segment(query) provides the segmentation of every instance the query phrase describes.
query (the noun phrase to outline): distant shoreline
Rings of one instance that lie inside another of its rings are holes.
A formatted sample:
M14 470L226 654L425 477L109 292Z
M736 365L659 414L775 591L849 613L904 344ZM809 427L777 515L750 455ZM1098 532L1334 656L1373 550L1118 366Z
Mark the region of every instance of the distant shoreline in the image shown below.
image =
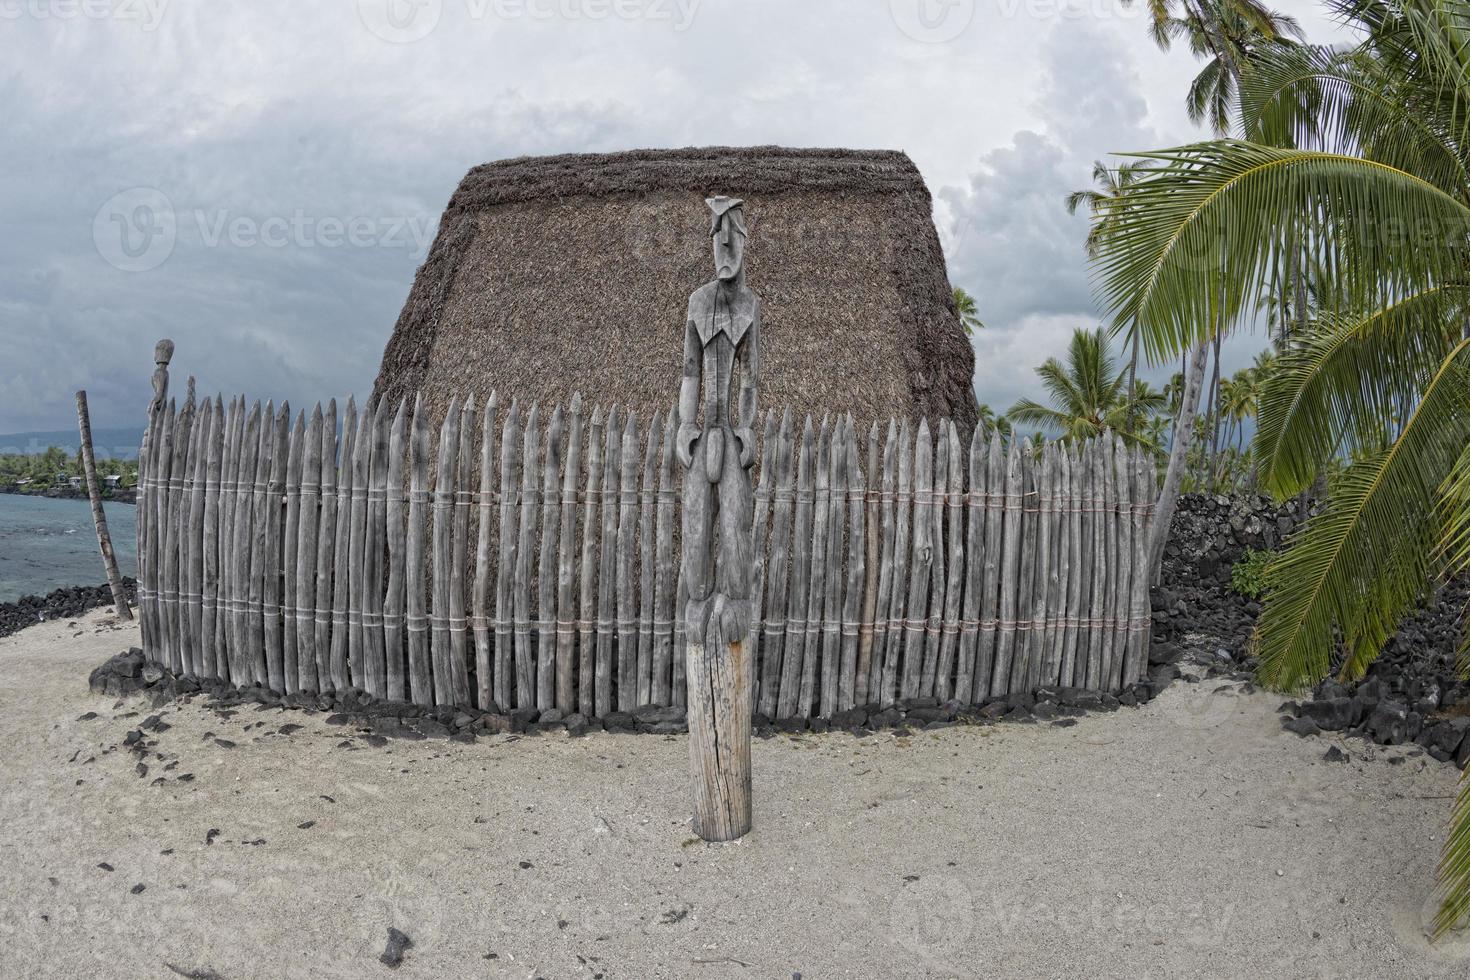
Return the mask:
M0 488L0 494L37 498L56 499L72 499L86 501L90 498L86 490L79 489L50 487L40 492L32 492L20 490L10 487ZM127 504L136 504L136 490L130 488L101 496L104 502L113 502Z

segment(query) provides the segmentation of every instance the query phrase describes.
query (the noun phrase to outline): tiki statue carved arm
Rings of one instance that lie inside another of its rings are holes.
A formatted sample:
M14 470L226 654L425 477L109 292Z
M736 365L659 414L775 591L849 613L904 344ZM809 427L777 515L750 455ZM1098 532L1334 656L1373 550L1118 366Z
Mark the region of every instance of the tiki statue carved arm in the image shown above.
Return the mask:
M760 340L761 312L760 301L755 299L752 322L737 357L740 368L740 386L738 406L738 426L734 432L740 447L740 465L746 469L753 465L755 444L753 429L756 423L757 407L760 379Z
M675 446L678 460L686 468L691 467L693 447L700 434L696 421L698 415L702 360L702 345L692 318L686 314L683 369L678 408L679 420Z

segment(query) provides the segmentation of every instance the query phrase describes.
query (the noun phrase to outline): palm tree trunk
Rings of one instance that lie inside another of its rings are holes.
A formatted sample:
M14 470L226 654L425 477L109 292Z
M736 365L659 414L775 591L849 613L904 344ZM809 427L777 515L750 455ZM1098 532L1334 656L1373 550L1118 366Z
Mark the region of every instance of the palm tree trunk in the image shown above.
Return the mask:
M1214 385L1215 377L1212 373L1209 386L1205 389L1203 377L1201 380L1202 392L1205 396L1203 403L1204 414L1202 424L1206 431L1201 434L1201 441L1196 461L1196 476L1201 488L1207 488L1214 461L1214 453L1213 449L1214 439L1211 433L1213 423L1215 396ZM1209 349L1207 345L1207 359Z
M1134 434L1135 422L1135 411L1134 400L1136 392L1136 377L1140 346L1139 330L1135 324L1133 330L1128 380L1127 397L1128 411L1126 415L1126 423L1129 437Z
M1176 420L1164 482L1155 510L1149 548L1152 576L1157 580L1173 514L1176 508L1187 454L1194 430L1194 423L1209 353L1207 342L1200 342L1192 354L1185 378L1185 387L1178 416Z
M1301 253L1299 249L1293 249L1293 287L1295 303L1295 332L1299 336L1304 333L1308 316L1305 280L1301 268ZM1313 483L1302 490L1298 497L1298 514L1304 517L1307 511L1308 504L1316 484L1315 478Z
M1301 294L1300 265L1300 255L1294 233L1288 244L1287 266L1286 280L1283 284L1280 313L1280 338L1284 343L1293 333L1293 326L1303 305L1303 298Z
M1223 484L1230 471L1230 455L1232 451L1232 433L1234 426L1234 418L1226 417L1223 428L1222 447L1216 477L1217 483Z
M1305 280L1302 271L1302 258L1300 249L1293 247L1291 255L1292 265L1292 288L1294 296L1294 332L1299 336L1304 330L1308 316L1306 288Z
M1220 433L1223 393L1221 385L1221 365L1220 361L1221 345L1221 336L1224 327L1223 322L1215 332L1213 340L1213 372L1211 384L1210 410L1211 414L1211 457L1218 456L1220 445Z

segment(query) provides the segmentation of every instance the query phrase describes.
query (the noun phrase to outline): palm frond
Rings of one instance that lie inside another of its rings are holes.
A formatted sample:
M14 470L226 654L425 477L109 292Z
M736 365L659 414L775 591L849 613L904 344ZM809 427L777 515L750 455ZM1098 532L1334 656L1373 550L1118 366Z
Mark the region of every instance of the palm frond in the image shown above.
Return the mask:
M1470 772L1461 775L1461 787L1449 820L1447 834L1436 873L1439 883L1438 895L1440 903L1432 922L1433 935L1438 938L1470 918Z
M1277 47L1260 54L1240 83L1241 130L1245 138L1277 146L1309 146L1330 152L1357 155L1414 174L1448 192L1462 195L1468 181L1462 143L1452 135L1457 126L1452 113L1442 112L1443 106L1379 61L1358 49L1344 50L1319 46Z
M1228 132L1231 108L1234 104L1235 80L1220 60L1211 60L1192 81L1186 95L1186 110L1191 121L1197 124L1207 122L1217 134Z
M1459 572L1470 570L1470 445L1467 446L1455 466L1441 493L1441 522L1444 529L1444 535L1441 545L1447 564L1452 571Z
M1387 449L1349 467L1334 484L1325 510L1307 523L1267 572L1265 605L1254 636L1263 682L1282 690L1297 690L1324 677L1330 668L1335 629L1343 640L1352 674L1376 654L1408 606L1437 568L1441 533L1435 516L1438 493L1470 438L1470 340L1461 342L1440 367L1395 441Z
M1067 194L1063 201L1069 214L1075 214L1078 208L1084 204L1088 204L1090 210L1094 198L1101 197L1095 191L1087 190L1078 190Z
M1021 398L1004 414L1013 424L1038 426L1043 429L1073 435L1076 420L1074 416L1040 404L1030 399Z
M1463 150L1470 135L1470 8L1461 0L1404 0L1400 12L1403 28L1394 65L1403 69L1405 75L1432 92L1433 102L1442 115L1452 120L1451 133Z
M1138 325L1148 357L1155 363L1178 356L1250 306L1266 284L1275 259L1304 235L1305 214L1334 233L1315 242L1337 284L1338 300L1348 308L1371 309L1464 275L1463 244L1470 233L1470 207L1421 178L1379 163L1338 154L1278 148L1224 139L1141 156L1153 164L1128 191L1129 206L1113 216L1117 228L1098 243L1098 296L1116 326Z
M1054 403L1063 411L1075 413L1086 403L1085 392L1079 388L1078 383L1064 366L1054 358L1048 358L1035 372L1040 379L1044 388Z
M1335 452L1381 448L1386 433L1391 436L1458 338L1460 321L1470 289L1446 286L1411 295L1386 308L1362 316L1324 316L1301 340L1286 351L1262 386L1254 446L1262 487L1282 498L1298 493L1311 483L1322 466Z

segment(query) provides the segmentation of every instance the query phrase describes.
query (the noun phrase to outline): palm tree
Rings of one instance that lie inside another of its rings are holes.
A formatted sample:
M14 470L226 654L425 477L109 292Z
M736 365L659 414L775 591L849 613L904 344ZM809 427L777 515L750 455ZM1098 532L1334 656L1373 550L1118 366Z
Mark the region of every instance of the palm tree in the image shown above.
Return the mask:
M1185 374L1181 371L1175 371L1164 385L1163 393L1166 399L1164 413L1171 417L1177 416L1181 409L1185 385Z
M1191 119L1197 123L1207 119L1217 135L1227 132L1236 105L1241 76L1258 56L1269 51L1289 49L1294 43L1289 36L1301 37L1300 27L1293 18L1271 11L1256 0L1150 0L1151 33L1160 50L1168 50L1175 38L1185 38L1195 58L1206 58L1208 63L1191 84L1186 103ZM1220 447L1221 391L1221 323L1209 342L1213 356L1213 368L1206 404L1211 406L1207 415L1211 457L1217 455ZM1171 517L1173 501L1171 496L1162 513ZM1137 359L1136 331L1133 359Z
M1206 59L1206 63L1189 88L1185 105L1194 123L1207 122L1216 135L1227 134L1236 108L1240 79L1246 68L1266 50L1293 46L1303 35L1299 24L1293 17L1258 7L1248 13L1237 7L1225 4L1209 4L1162 21L1161 29L1169 40L1184 39L1194 57ZM1155 38L1159 38L1160 22L1156 21Z
M961 324L967 334L973 334L976 329L984 329L985 325L978 316L976 300L962 287L955 286L953 290L953 301Z
M1167 414L1169 398L1167 391L1154 389L1146 379L1137 379L1130 386L1131 395L1127 397L1125 407L1125 424L1119 431L1136 434L1135 442L1155 453L1162 451L1165 444L1162 435L1154 436L1153 421Z
M1256 353L1250 371L1257 382L1263 384L1272 377L1279 368L1280 361L1278 350L1267 348Z
M1244 431L1244 421L1255 416L1260 388L1258 376L1254 368L1243 368L1221 381L1220 414L1219 424L1223 424L1223 437L1220 448L1215 454L1213 479L1216 486L1226 491L1238 488L1249 476L1251 457L1249 450L1238 443Z
M1101 239L1112 232L1110 214L1123 206L1123 200L1139 169L1138 164L1124 163L1115 168L1110 168L1100 161L1094 161L1092 175L1095 189L1081 189L1068 194L1064 202L1069 214L1073 214L1085 203L1092 220L1084 246L1089 258L1095 257ZM1140 349L1137 335L1131 336L1131 349L1128 376L1128 390L1132 390L1136 379ZM1131 434L1133 430L1130 426L1125 432Z
M1169 436L1169 429L1172 418L1167 412L1161 412L1153 415L1148 418L1140 435L1140 441L1145 445L1151 447L1156 458L1165 458Z
M1135 385L1134 395L1143 399L1140 403L1130 399L1124 373L1115 370L1115 364L1104 330L1075 330L1069 347L1065 366L1055 358L1048 358L1036 371L1053 404L1048 406L1023 397L1005 413L1013 424L1028 424L1061 434L1063 440L1093 438L1108 429L1118 431L1127 441L1140 442L1126 424L1131 416L1152 414L1165 403L1162 394Z
M988 403L980 403L977 423L980 427L983 435L988 436L998 433L1004 438L1009 438L1011 431L1011 425L1005 414L998 415Z
M1096 255L1099 242L1112 230L1108 217L1114 208L1121 206L1123 199L1141 168L1140 164L1126 162L1112 169L1100 161L1094 161L1092 172L1094 188L1077 190L1068 194L1064 200L1068 213L1075 214L1079 208L1085 204L1093 220L1084 244L1089 258Z
M1278 371L1264 385L1254 449L1262 485L1283 499L1304 489L1334 459L1351 460L1329 489L1326 505L1271 566L1256 641L1262 680L1283 690L1310 686L1336 665L1347 680L1361 676L1401 618L1435 577L1470 566L1470 340L1463 335L1470 309L1470 4L1463 0L1333 0L1334 11L1362 31L1362 43L1346 51L1307 45L1265 53L1241 78L1239 136L1149 154L1112 233L1101 242L1096 262L1101 298L1117 326L1137 326L1151 358L1174 357L1254 305L1282 259L1301 246L1314 253L1302 272L1313 276L1324 307L1282 355ZM1443 900L1434 924L1440 932L1470 915L1470 786L1458 799L1440 867Z
M1212 57L1229 57L1232 53L1229 36L1224 28L1225 22L1241 25L1260 34L1269 35L1273 32L1276 15L1257 0L1147 0L1151 18L1150 33L1161 50L1168 50L1176 38L1180 36L1179 23L1192 22L1200 25L1205 49ZM1132 0L1125 0L1125 6L1130 5Z

